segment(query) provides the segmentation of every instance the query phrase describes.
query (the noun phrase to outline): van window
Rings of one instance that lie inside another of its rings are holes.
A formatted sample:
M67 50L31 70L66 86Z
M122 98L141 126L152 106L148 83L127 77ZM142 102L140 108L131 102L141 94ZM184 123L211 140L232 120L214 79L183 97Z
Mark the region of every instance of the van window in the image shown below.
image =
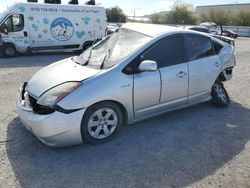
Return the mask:
M184 45L183 41L183 37L180 35L174 35L176 36L172 36L159 41L152 47L148 50L142 55L142 60L152 60L157 62L159 68L167 67L168 66L180 64L186 62Z
M1 27L6 28L7 28L8 32L15 32L22 31L24 27L24 16L20 14L16 14L9 16L6 21L5 21L3 26Z
M189 60L192 61L196 60L197 59L203 58L214 55L215 53L214 48L212 44L210 39L209 38L205 36L192 34L188 34L187 37L187 46L189 50Z

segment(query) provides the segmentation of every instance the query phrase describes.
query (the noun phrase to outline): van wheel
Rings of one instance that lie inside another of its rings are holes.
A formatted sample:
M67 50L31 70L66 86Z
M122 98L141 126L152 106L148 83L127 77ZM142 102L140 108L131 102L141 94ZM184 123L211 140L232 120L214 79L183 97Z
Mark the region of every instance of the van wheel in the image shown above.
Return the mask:
M93 43L94 42L88 42L84 44L82 50L83 48L83 52L84 51L91 47Z
M15 46L11 45L12 44L8 44L4 46L3 52L5 57L16 57L17 56L17 52Z
M80 55L86 50L91 47L93 42L86 42L83 46L81 50L77 50L73 52L77 55Z
M23 54L27 56L28 56L32 55L32 51L30 47L28 47L25 53Z
M228 94L222 83L215 83L212 88L212 93L211 91L212 98L212 102L214 106L219 107L227 107L229 105L230 101Z
M101 144L106 142L112 139L120 130L122 126L123 120L123 115L122 111L118 105L114 103L110 102L100 102L88 108L84 115L81 127L81 132L83 139L83 141L85 141L91 144Z

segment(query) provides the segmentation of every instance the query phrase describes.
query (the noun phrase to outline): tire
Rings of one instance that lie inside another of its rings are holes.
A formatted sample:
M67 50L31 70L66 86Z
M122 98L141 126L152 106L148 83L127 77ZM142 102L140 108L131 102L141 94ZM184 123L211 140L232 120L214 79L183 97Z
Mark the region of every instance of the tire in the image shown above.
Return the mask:
M92 46L92 43L89 42L89 43L84 44L81 50L78 50L74 51L75 55L80 55L87 49Z
M83 51L84 51L91 47L93 43L94 42L87 42L87 43L83 45Z
M17 51L15 47L16 46L14 46L10 44L6 44L3 48L3 53L5 57L16 57L17 55Z
M30 47L28 47L26 51L23 55L28 56L32 55L32 51Z
M81 133L83 140L91 144L101 144L107 142L112 139L116 135L117 135L121 128L123 123L123 113L121 109L117 104L110 102L101 102L94 105L87 109L83 118L81 126Z
M227 107L230 103L230 99L227 92L222 83L215 83L212 88L211 97L212 95L212 102L215 107Z

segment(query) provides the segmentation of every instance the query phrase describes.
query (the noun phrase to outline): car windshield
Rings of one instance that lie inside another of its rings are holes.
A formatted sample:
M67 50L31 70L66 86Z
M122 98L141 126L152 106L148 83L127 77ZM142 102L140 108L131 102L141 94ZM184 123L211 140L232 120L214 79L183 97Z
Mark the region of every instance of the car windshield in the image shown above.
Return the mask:
M90 48L85 51L79 56L75 58L76 62L77 62L83 65L90 66L95 67L93 68L107 69L118 64L136 50L142 46L146 43L152 38L150 37L137 32L121 28L118 32L117 32L105 38L93 46L93 50L92 48Z

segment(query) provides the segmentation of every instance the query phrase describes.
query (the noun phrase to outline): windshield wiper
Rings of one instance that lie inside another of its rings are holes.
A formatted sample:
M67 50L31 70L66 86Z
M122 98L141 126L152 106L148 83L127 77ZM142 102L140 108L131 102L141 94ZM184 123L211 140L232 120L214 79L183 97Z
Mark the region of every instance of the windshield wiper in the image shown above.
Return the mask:
M94 45L97 41L99 39L96 38L92 44L91 47L88 59L83 65L88 65L89 62L91 58Z
M93 53L94 46L99 39L97 37L94 42L93 42L91 47L90 50L89 54L87 58L88 59L84 59L86 60L82 63L80 64L83 65L88 65L92 56L92 51ZM101 41L105 42L110 38L110 37L111 36L107 36L106 38ZM105 54L104 62L102 64L105 62L106 56ZM83 59L83 57L80 58ZM103 42L99 42L101 43Z
M101 64L100 69L103 69L104 63L106 61L107 53L106 53L104 58Z
M103 69L105 61L106 61L107 56L110 56L110 53L111 49L109 48L106 53L104 58L101 64L100 69Z
M73 56L71 59L72 61L76 63L81 65L80 61L78 60L78 56Z

